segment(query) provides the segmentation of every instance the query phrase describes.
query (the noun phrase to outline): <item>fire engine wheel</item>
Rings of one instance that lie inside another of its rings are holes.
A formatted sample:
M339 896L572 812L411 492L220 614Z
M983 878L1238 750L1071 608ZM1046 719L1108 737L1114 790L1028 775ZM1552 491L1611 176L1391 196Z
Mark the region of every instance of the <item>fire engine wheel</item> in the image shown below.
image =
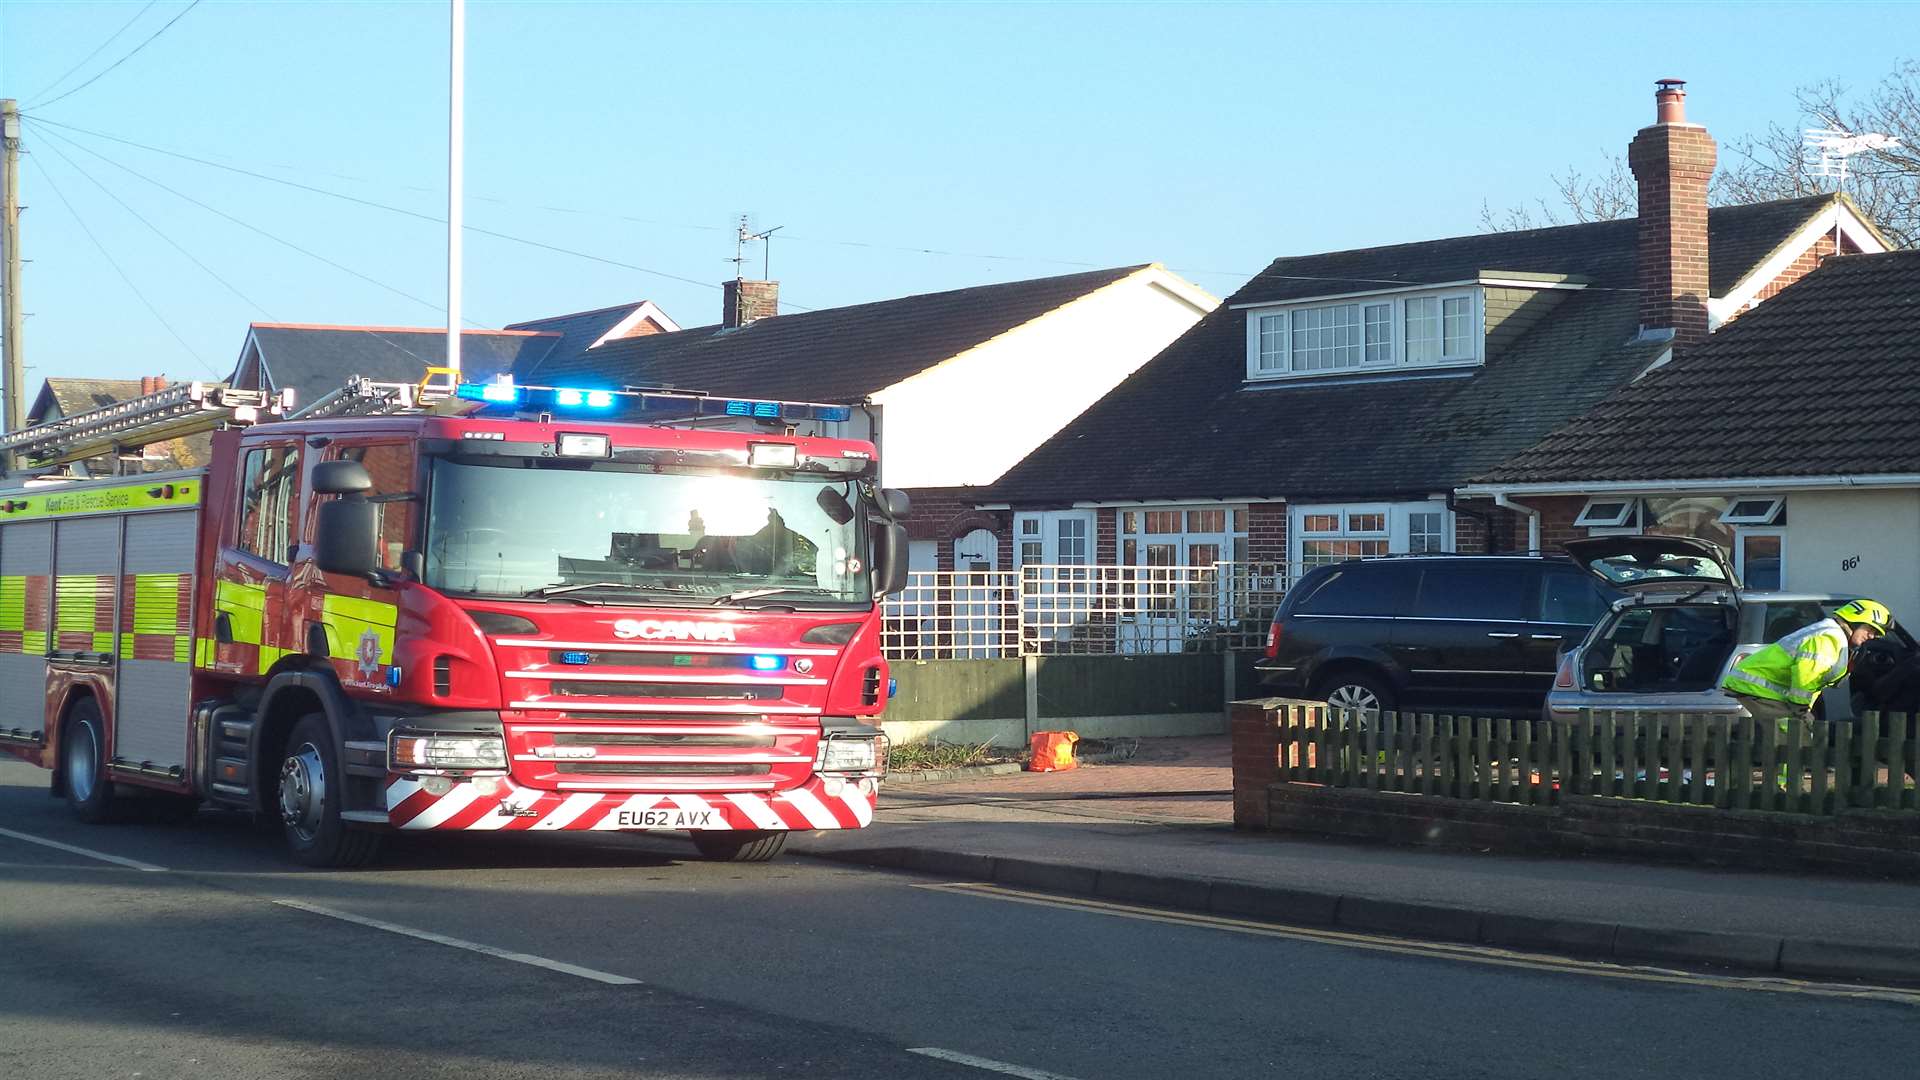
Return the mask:
M741 862L764 862L772 859L783 850L789 833L783 831L734 831L730 832L694 832L690 834L694 844L703 858L712 861Z
M87 824L99 824L119 820L115 786L105 775L105 748L103 719L97 705L90 699L77 702L70 710L62 732L62 761L67 801L77 817Z
M283 757L276 784L277 804L285 838L293 859L308 866L341 868L364 865L376 854L382 837L377 833L348 829L340 814L341 778L330 730L323 715L315 713L302 718L293 729Z

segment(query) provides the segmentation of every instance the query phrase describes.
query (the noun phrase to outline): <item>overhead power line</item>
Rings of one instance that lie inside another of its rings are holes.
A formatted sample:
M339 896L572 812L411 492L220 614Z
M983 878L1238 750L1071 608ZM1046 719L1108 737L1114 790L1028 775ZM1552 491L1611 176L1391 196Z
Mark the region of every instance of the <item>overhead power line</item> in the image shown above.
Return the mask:
M202 0L192 0L188 5L151 35L100 72L69 90L52 99L39 103L37 107L44 108L52 105L84 89L114 70L138 53L178 22L189 12L199 5Z
M445 308L315 252L180 191L74 141L42 128L41 134L64 141L67 145L90 155L170 194L247 230L358 279L444 315ZM491 329L484 324L468 319L463 321L477 328ZM44 125L48 122L30 120L30 124Z
M107 250L54 179L53 174L35 158L30 158L50 188L94 246L134 294L183 349L218 379L220 375L206 359L193 349L151 301Z
M446 218L274 176L200 157L80 128L76 126L29 115L30 121L100 138L213 168L442 226L447 224ZM718 284L651 268L612 258L473 225L465 225L464 231L705 288L720 289ZM787 301L784 306L801 310L813 310L807 306Z
M50 142L45 146L77 173L86 179L123 209L210 277L251 308L271 319L272 315L261 305L190 252L82 167L56 145Z
M31 105L33 100L42 97L56 88L121 36L152 8L159 0L149 0L146 4L133 16L79 61L42 89L29 97L25 104Z

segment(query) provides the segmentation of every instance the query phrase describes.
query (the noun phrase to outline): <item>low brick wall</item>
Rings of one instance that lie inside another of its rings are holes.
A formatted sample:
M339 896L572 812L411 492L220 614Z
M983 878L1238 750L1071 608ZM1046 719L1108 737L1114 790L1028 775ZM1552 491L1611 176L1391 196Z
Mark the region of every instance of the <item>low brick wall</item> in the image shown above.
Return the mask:
M1529 806L1283 781L1271 709L1285 701L1242 701L1232 705L1235 827L1434 847L1466 848L1524 854L1613 855L1712 865L1920 878L1920 814L1862 810L1819 816L1683 805L1628 798L1570 795L1549 806Z

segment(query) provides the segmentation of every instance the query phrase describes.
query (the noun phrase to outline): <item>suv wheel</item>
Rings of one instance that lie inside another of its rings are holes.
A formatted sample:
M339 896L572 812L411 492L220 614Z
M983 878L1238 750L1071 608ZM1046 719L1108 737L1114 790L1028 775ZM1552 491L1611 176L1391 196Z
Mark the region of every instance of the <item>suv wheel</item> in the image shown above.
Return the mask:
M1331 707L1366 712L1383 712L1395 709L1395 699L1383 680L1369 672L1355 670L1337 674L1321 683L1314 696L1325 699Z

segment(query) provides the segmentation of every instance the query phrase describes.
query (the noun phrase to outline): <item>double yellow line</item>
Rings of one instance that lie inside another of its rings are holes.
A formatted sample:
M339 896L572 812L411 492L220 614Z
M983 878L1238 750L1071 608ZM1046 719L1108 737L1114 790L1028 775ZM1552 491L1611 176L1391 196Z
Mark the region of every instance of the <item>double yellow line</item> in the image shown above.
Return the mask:
M966 894L1008 902L1083 911L1101 915L1396 954L1547 972L1716 989L1793 994L1920 1006L1920 991L1893 987L1813 982L1772 976L1743 977L1710 975L1656 967L1634 966L1516 951L1489 946L1418 941L1341 931L1284 926L1245 919L1168 910L1021 890L983 883L955 882L922 884L915 887Z

